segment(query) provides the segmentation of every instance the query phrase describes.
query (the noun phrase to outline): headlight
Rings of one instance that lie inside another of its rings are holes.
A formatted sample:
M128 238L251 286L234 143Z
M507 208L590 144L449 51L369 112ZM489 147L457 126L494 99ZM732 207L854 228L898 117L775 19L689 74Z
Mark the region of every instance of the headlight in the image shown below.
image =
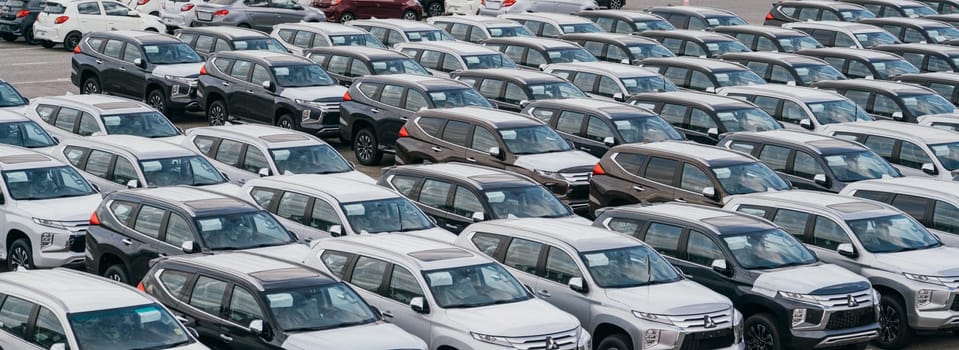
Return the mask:
M507 346L511 346L508 340L504 337L500 337L470 332L471 336L475 339L479 341L498 345Z
M670 325L674 325L673 322L663 315L659 315L638 311L632 311L635 317L652 322Z
M294 101L298 104L309 107L314 108L321 109L325 109L328 107L324 104L312 101L300 99L295 99Z
M196 80L194 79L177 76L169 75L165 75L164 77L165 79L179 83L190 85L195 83Z
M549 171L537 169L532 170L537 174L542 176L560 180L565 181L566 181L564 177L558 172Z
M62 223L62 222L54 220L44 219L34 217L33 219L32 217L33 222L39 225L56 228L62 229L66 229L66 228Z
M796 301L809 304L820 305L820 303L816 299L809 295L797 293L788 292L784 291L778 291L779 296L785 299Z
M905 273L903 273L904 277L910 280L942 286L945 284L937 277L924 275Z

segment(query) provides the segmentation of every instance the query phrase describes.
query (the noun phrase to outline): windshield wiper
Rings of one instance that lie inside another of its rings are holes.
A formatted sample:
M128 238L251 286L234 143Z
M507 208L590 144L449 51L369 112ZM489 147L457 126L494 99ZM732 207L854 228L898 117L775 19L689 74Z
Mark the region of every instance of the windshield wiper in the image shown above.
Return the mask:
M177 347L190 343L190 340L186 340L177 343L171 344L162 344L153 346L134 348L130 348L126 350L154 350L174 348Z

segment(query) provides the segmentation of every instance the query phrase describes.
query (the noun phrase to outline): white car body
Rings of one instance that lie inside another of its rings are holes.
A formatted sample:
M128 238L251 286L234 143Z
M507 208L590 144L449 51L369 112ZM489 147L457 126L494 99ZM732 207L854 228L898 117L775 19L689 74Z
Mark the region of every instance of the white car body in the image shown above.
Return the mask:
M159 10L159 16L162 22L169 28L179 28L190 27L196 15L195 12L195 5L204 2L203 0L191 0L185 1L165 0ZM159 0L150 0L154 2Z
M119 2L110 0L72 1L55 0L47 2L47 8L54 4L58 4L65 8L64 12L59 14L49 13L45 10L39 14L33 28L35 39L55 43L63 43L69 34L75 33L82 34L91 32L117 30L166 31L166 26L156 17L140 13ZM78 6L91 6L96 3L98 14L79 14ZM104 7L109 7L114 10L112 15L107 14ZM61 23L57 24L59 18L64 18Z

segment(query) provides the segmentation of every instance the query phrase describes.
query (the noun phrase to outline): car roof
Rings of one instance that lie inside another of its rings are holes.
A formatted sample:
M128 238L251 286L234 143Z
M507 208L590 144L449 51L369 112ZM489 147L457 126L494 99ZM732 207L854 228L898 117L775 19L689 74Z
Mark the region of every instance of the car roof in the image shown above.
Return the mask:
M463 22L490 28L501 27L509 27L522 26L522 25L514 21L502 18L490 16L470 15L452 15L450 16L440 16L429 18L433 21L442 21L447 20L457 22Z
M46 154L28 149L6 144L0 144L0 167L4 170L14 170L64 166L67 165L62 162Z
M523 82L525 84L529 83L556 82L566 82L566 80L557 76L539 71L507 68L497 68L493 69L484 69L468 70L456 72L456 76L494 78L498 79Z
M897 95L906 94L912 95L917 94L935 94L935 91L915 84L902 82L867 79L849 79L845 80L838 80L822 81L814 83L813 86L820 88L843 88L862 87L881 90Z
M925 73L912 73L899 75L893 78L897 80L904 78L908 80L921 81L925 78L933 80L948 81L952 82L959 81L959 74L952 72L927 72Z
M907 0L844 0L853 3L877 3L893 5L904 6L927 6L919 2Z
M581 48L578 44L564 40L538 37L502 37L498 38L491 38L483 42L489 44L509 44L530 47L535 47L541 49L568 48Z
M915 51L920 51L943 54L947 56L955 56L959 55L959 47L949 45L935 44L909 43L904 43L900 44L882 45L875 48L879 50L886 49L894 50L897 48L909 49ZM952 72L947 72L951 74L956 74ZM941 71L936 73L942 73Z
M402 262L419 270L415 272L491 263L495 261L481 254L477 253L436 240L409 235L397 234L379 234L377 235L354 235L338 238L334 240L317 240L315 245L322 245L322 249L338 250L367 256L380 257Z
M314 32L318 32L327 35L361 34L368 34L368 32L360 28L354 27L339 23L317 22L294 22L292 23L285 23L277 24L275 28L278 29L289 29L306 30Z
M414 48L429 49L454 52L459 55L499 53L495 49L474 43L454 41L422 41L420 42L413 42L396 44L398 49L405 48Z
M569 69L581 71L590 71L607 73L622 78L642 77L661 76L658 74L637 66L623 64L610 62L601 62L583 62L561 63L551 64L547 66L547 70L552 68L555 69Z
M269 290L273 288L310 285L314 286L328 284L337 282L333 277L313 268L272 257L237 251L214 254L189 254L166 258L162 262L171 262L189 265L202 269L214 270L218 272L230 274L237 278L254 284L261 290Z
M793 5L808 4L813 5L817 7L841 8L854 8L859 9L863 8L861 5L838 1L830 1L808 0L789 0L776 3L778 5Z
M749 69L738 63L730 61L725 61L713 58L704 58L688 56L678 56L676 57L667 57L647 58L640 61L640 65L644 65L652 63L670 66L684 65L705 68L710 71L728 71L732 70L743 71Z
M718 91L765 94L775 96L785 96L797 98L808 103L830 101L847 100L844 96L832 91L807 87L793 86L786 86L775 84L763 84L759 85L739 86L722 87Z
M391 169L397 172L415 172L427 175L433 175L462 180L470 183L479 190L499 188L534 186L538 186L538 184L523 176L516 173L490 167L459 163L446 163L418 164L398 166Z
M889 177L869 180L859 181L847 185L848 189L865 190L873 190L886 192L901 193L898 191L906 191L916 193L923 193L927 196L941 198L950 198L954 201L959 201L959 182L942 180L931 177L900 177L896 178Z
M128 286L93 275L64 268L58 268L49 270L16 271L0 274L0 284L4 285L4 293L37 301L47 307L59 307L61 312L74 313L102 310L156 303L153 298Z
M198 187L181 185L169 187L137 189L114 192L110 195L115 195L120 198L147 198L169 204L174 204L188 212L193 216L202 216L227 212L240 212L259 211L258 208L238 198Z
M716 8L708 7L686 6L659 6L657 7L652 7L647 9L648 12L660 11L678 13L690 13L701 14L707 16L714 16L716 15L727 16L731 15L738 16L731 11Z
M801 147L815 152L821 155L826 155L859 151L868 150L868 148L856 142L812 133L781 129L759 132L752 132L734 133L729 136L730 139L785 144Z
M789 28L793 27L830 28L837 28L849 30L853 32L862 31L870 31L868 32L882 31L883 29L876 26L857 22L833 21L809 21L805 22L797 22L784 24L784 27Z
M113 153L122 152L131 155L139 159L155 159L188 156L193 156L198 154L189 149L167 142L135 136L114 134L114 135L91 136L80 138L74 138L63 140L60 144L78 146L96 149L108 149ZM136 145L136 147L131 147L131 145Z
M556 99L540 100L531 102L530 106L534 107L555 108L580 108L598 112L599 115L607 115L612 119L619 119L629 117L634 117L637 115L652 116L656 116L656 113L639 106L621 103L611 102L589 98L571 98L569 99Z
M115 31L95 32L90 35L105 37L120 37L139 44L174 43L182 43L182 41L175 37L170 35L161 33L146 31L117 30Z
M712 232L721 235L772 229L778 226L762 218L742 213L724 210L719 208L679 203L664 203L646 206L632 205L617 207L611 210L612 213L644 213L676 219L686 222L710 228Z
M772 52L761 52L731 52L720 55L720 59L758 59L771 61L775 61L792 65L827 65L828 63L819 58L813 57L790 53Z
M315 62L300 56L297 56L292 54L261 50L243 50L239 51L222 51L215 54L218 57L230 57L234 58L259 61L272 66L277 65L302 64L315 64Z
M405 30L421 31L426 30L439 30L439 28L425 22L414 21L395 18L386 19L384 18L370 18L372 19L360 20L356 20L346 23L349 25L367 25L381 27L390 27Z
M368 60L405 58L408 58L408 56L400 52L392 50L365 46L329 46L327 47L317 46L303 51L310 53L327 53L362 57Z
M706 42L725 41L735 41L735 38L723 33L696 30L676 29L674 30L650 30L642 32L640 35L645 36L653 36L676 37L687 39L698 40Z
M684 104L692 105L707 106L719 109L729 109L752 108L756 107L749 102L735 98L729 97L690 91L675 91L671 92L651 93L642 93L634 95L638 100L669 101L680 101Z
M417 86L427 91L434 90L444 90L452 88L464 88L471 87L467 84L456 80L437 76L431 76L411 74L391 74L387 75L367 75L358 79L357 82L368 83L382 83L395 84L405 86Z
M959 133L947 130L940 129L929 126L885 120L880 120L876 121L834 124L826 126L829 131L847 131L868 134L874 134L885 135L901 139L916 140L923 144L934 144L954 142L959 142Z
M885 24L915 25L922 27L952 27L948 24L941 21L923 18L895 17L879 17L875 18L870 18L861 20L862 23L870 24L874 23Z
M568 14L541 12L529 12L525 13L509 13L501 15L501 18L510 19L519 19L534 20L555 22L559 24L591 23L593 22L583 17Z
M29 121L33 121L33 120L19 113L13 112L14 111L4 110L0 109L0 122L4 123L11 122Z
M826 47L822 48L817 48L800 50L797 53L801 55L809 55L817 58L819 53L825 56L845 56L861 58L867 60L875 60L879 59L886 60L901 60L902 58L897 55L882 51L869 49L830 47Z
M578 40L587 40L605 42L617 42L626 45L638 43L645 44L653 44L662 45L654 39L636 35L617 33L598 32L596 33L573 33L565 34L560 37L560 39L573 41Z
M681 155L691 159L695 159L707 164L718 162L724 163L729 162L744 162L753 163L757 160L743 153L737 151L714 146L706 145L685 141L665 141L663 142L657 142L640 144L640 143L625 144L614 148L613 150L618 151L625 150L635 152L640 152L647 150L659 152L668 154Z
M485 221L470 228L471 231L498 233L497 227L521 231L526 233L509 232L508 236L521 238L525 236L552 245L560 242L570 246L579 252L588 252L629 247L640 246L645 244L632 237L601 228L582 224L576 224L554 219L532 218L523 218L521 219L508 219Z
M443 109L429 109L417 112L416 115L424 117L453 118L469 120L478 123L483 123L495 129L502 128L510 128L534 126L544 125L539 121L518 113L501 110L476 107L459 107Z
M372 184L339 177L319 174L296 174L292 175L276 176L261 178L254 180L257 185L264 184L279 188L310 194L322 193L334 198L341 203L397 198L402 196L384 187Z
M120 97L98 94L85 94L79 95L45 96L36 98L31 100L32 104L53 104L59 106L64 106L83 109L89 112L102 115L154 111L150 106L138 101Z
M220 35L233 39L250 38L266 38L270 36L263 32L251 29L237 27L219 26L215 26L213 27L190 27L179 29L180 32L202 33L206 33Z
M730 26L722 26L713 28L713 31L721 33L728 31L730 32L757 33L765 33L772 34L775 36L808 36L808 34L798 30L779 27L780 26L758 25L732 25Z
M851 220L864 218L902 214L900 211L882 203L862 198L840 195L832 193L806 190L791 190L775 192L761 192L734 196L733 199L749 203L756 203L749 199L758 199L768 206L775 206L779 204L789 204L800 208L813 209L829 212L841 217L845 220Z
M581 11L575 15L588 15L586 16L594 15L606 17L629 18L635 20L649 20L653 19L658 20L663 20L662 17L646 12L636 10L614 9L600 9L596 10Z
M267 148L281 148L303 146L319 144L326 144L320 139L308 134L283 128L265 125L251 124L235 124L211 127L199 127L186 130L186 135L202 135L234 139L239 138L243 140L247 143L256 143Z

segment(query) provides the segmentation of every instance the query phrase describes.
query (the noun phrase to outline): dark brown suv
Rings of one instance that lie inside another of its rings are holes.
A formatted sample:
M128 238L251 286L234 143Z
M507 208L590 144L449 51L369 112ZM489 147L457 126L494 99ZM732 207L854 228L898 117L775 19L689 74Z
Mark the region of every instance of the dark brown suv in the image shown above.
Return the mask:
M664 142L641 144L627 144L614 147L596 165L590 178L589 203L590 213L602 207L641 203L649 203L677 201L716 206L722 206L727 196L774 190L789 190L792 186L771 169L752 156L736 151L688 142L668 141Z
M548 188L577 211L586 211L587 205L589 172L598 159L590 154L576 150L550 127L537 120L517 113L473 107L423 110L410 117L399 133L396 151L396 164L455 162L478 164L517 172L531 177Z

